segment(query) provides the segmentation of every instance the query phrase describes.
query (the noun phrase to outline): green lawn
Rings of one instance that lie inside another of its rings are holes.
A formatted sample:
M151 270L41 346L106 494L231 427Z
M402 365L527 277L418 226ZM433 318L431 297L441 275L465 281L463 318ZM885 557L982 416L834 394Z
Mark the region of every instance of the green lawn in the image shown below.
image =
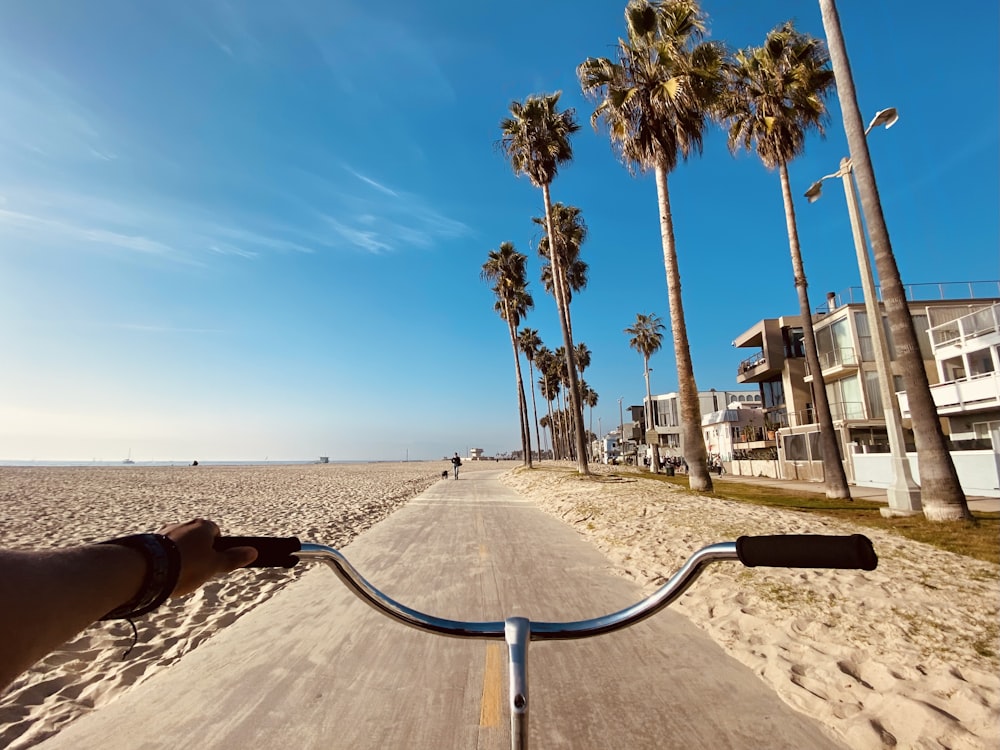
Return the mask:
M785 490L713 477L714 492L710 495L742 502L823 515L885 530L959 554L1000 565L1000 513L973 511L974 520L970 522L929 522L921 515L906 517L886 518L879 513L884 504L864 500L844 501L827 499L824 494ZM671 477L646 473L643 477L656 481L661 481L687 488L687 479L684 475Z

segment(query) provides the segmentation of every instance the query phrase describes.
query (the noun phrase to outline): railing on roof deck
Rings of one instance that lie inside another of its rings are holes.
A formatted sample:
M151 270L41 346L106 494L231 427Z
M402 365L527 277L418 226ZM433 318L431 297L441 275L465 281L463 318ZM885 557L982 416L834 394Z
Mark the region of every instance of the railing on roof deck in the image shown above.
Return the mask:
M904 290L908 301L912 302L929 301L1000 298L1000 280L987 280L985 281L975 281L904 284ZM865 300L862 287L850 287L834 296L832 308L828 302L815 308L815 314L825 314L848 304L864 304ZM881 286L875 286L876 299L882 301Z

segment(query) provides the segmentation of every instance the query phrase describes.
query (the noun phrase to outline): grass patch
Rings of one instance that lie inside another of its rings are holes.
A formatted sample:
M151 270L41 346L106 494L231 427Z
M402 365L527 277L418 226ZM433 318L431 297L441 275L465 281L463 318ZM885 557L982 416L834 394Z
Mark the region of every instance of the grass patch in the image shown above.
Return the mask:
M713 477L714 491L706 495L747 503L817 514L891 532L947 551L1000 565L1000 513L972 511L974 521L938 522L927 521L922 515L887 518L880 514L883 503L860 500L847 501L826 499L825 494L786 490L742 482L731 482ZM647 479L665 482L687 490L687 477L650 474L642 475Z

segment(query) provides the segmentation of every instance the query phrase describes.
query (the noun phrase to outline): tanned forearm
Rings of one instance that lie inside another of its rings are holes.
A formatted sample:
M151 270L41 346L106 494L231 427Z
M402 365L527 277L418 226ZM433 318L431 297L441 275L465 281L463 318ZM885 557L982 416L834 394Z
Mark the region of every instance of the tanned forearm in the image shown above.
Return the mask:
M130 599L142 585L146 564L140 552L116 545L93 545L46 551L0 551L0 645L0 688L6 685L23 670L109 612Z

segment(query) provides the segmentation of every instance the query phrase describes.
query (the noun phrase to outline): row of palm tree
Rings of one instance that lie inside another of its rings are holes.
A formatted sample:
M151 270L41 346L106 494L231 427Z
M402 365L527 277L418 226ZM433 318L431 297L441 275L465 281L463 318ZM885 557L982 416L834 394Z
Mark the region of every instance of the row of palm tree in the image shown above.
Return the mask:
M849 491L816 350L811 311L788 174L788 163L802 153L808 132L822 133L828 114L825 102L836 81L845 81L851 92L841 95L852 156L857 150L868 180L870 169L859 116L848 119L846 109L857 109L833 0L820 0L828 36L833 28L840 68L835 78L825 46L786 22L769 33L762 47L750 47L730 55L723 43L706 40L706 19L696 0L631 0L625 9L626 36L618 41L613 57L589 57L576 68L583 93L596 104L590 123L597 129L604 127L618 156L632 173L653 171L657 190L662 248L678 382L681 427L691 489L712 490L701 426L701 417L681 295L681 281L667 178L680 161L701 153L706 130L715 122L727 125L729 149L755 151L767 169L778 169L807 359L813 376L813 401L820 427L827 497L850 498ZM562 328L570 404L581 474L587 473L580 393L569 312L570 291L561 237L573 234L558 222L549 191L559 167L573 157L568 137L578 130L573 109L558 111L558 94L531 96L510 106L511 116L501 121L501 146L517 175L526 175L543 193L546 236L558 251L549 253L551 285ZM914 429L923 470L932 479L933 493L922 492L928 518L968 517L968 511L931 399L915 344L902 360L904 380L916 393L921 414L914 413ZM879 230L876 264L885 289L903 289L883 224ZM903 294L886 302L891 326L905 344L915 337ZM872 177L868 192L873 212L879 207ZM643 343L632 344L642 353Z
M521 371L517 329L522 318L533 306L533 300L527 289L526 266L527 256L517 251L511 242L503 242L497 250L490 250L487 261L482 265L481 278L493 283L492 289L496 297L494 309L507 324L514 357L520 421L520 431L524 464L530 468L532 464L531 437Z
M667 180L678 159L701 151L704 129L711 119L729 125L729 149L754 151L768 169L778 168L807 359L813 378L813 402L819 423L827 497L851 498L819 364L788 173L788 163L803 152L806 134L814 129L821 135L828 116L825 101L837 81L841 83L839 94L852 156L858 155L858 179L866 216L873 216L872 241L892 332L900 343L897 353L911 402L914 432L922 467L928 468L921 492L926 517L937 521L971 517L933 404L912 321L882 217L834 0L820 0L825 28L836 57L832 71L826 46L785 22L770 32L761 47L750 47L728 57L722 44L705 41L705 18L695 0L631 0L626 9L627 39L619 41L616 58L590 58L577 67L581 87L598 104L591 119L594 128L603 123L622 160L632 171L654 170L660 206L661 232L681 402L681 419L686 449L701 420L685 330ZM689 446L696 460L686 457L692 470L691 488L703 488L704 444L696 437Z
M572 160L571 134L579 130L573 109L558 110L559 93L527 97L524 102L511 102L510 115L500 122L501 136L499 145L517 176L526 175L533 185L541 189L543 198L545 229L548 246L549 277L561 327L572 422L575 453L579 473L589 475L585 439L581 394L569 312L570 294L566 271L566 246L573 238L563 236L557 229L550 188L560 166Z
M531 422L533 417L538 455L543 455L534 385L531 386L532 414L528 413L519 355L524 353L529 365L529 383L534 383L534 368L537 363L540 374L539 387L548 404L548 416L542 418L541 425L548 428L553 455L557 458L578 458L577 447L572 439L583 422L563 406L553 408L553 404L571 384L566 356L561 346L553 352L543 345L536 329L526 328L517 331L521 321L534 304L528 289L526 270L527 256L517 251L511 242L503 242L498 249L489 251L487 261L482 265L481 278L492 283L495 297L494 309L507 325L515 363L515 377L519 409L523 461L526 466L532 467ZM598 403L598 396L582 379L583 372L591 363L591 352L582 342L575 345L573 361L579 376L577 380L582 402L593 408ZM578 278L577 289L585 285L586 277L585 270ZM592 436L585 434L584 438L588 445Z

